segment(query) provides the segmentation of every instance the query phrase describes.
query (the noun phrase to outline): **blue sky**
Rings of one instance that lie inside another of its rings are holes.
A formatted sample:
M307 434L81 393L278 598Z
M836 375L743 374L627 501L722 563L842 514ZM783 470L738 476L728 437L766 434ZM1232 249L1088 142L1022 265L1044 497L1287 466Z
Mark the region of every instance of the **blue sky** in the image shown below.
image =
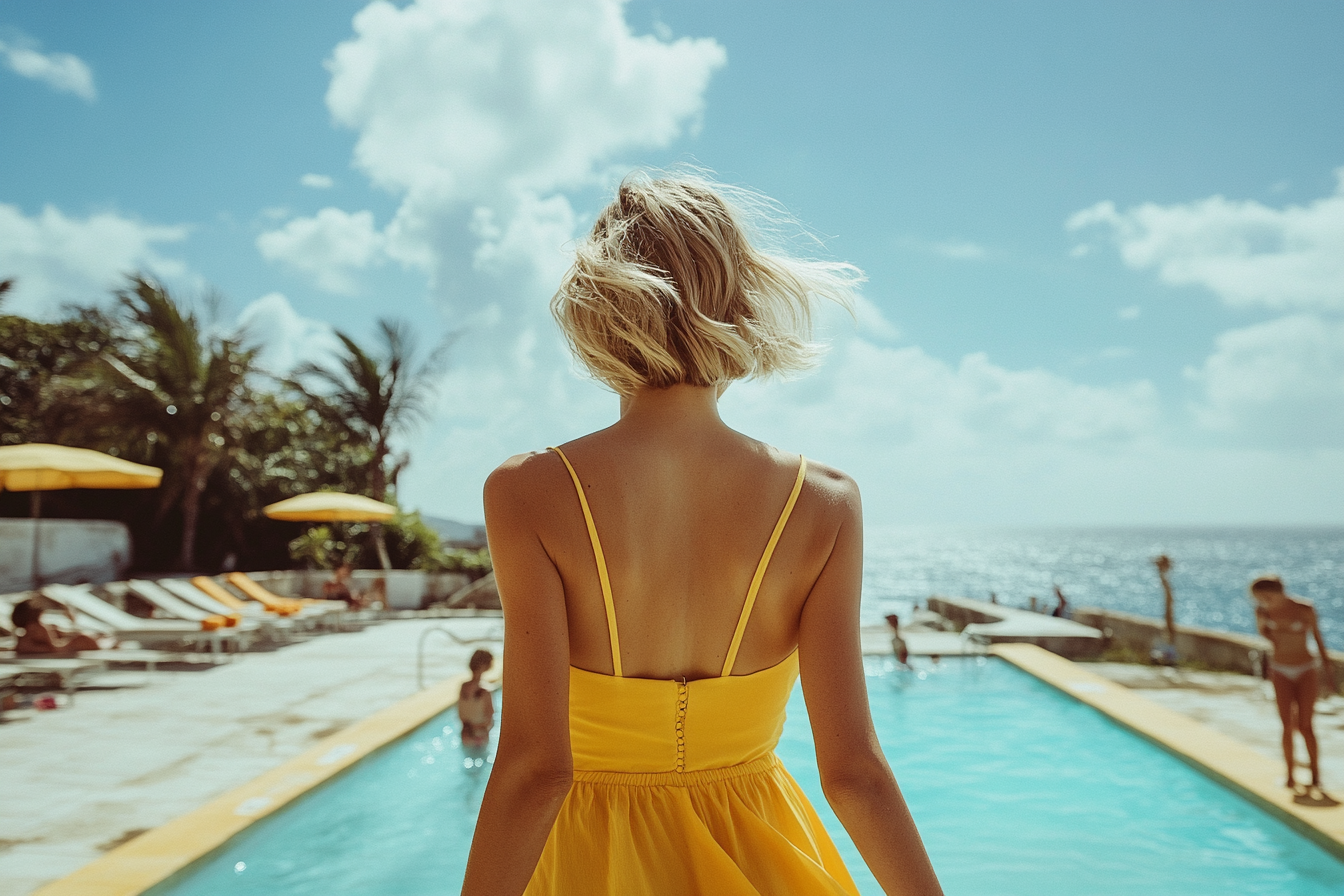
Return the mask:
M572 372L544 311L571 239L585 229L614 179L631 167L693 161L776 198L869 276L858 326L831 314L829 361L801 382L735 386L725 399L725 417L745 430L851 471L864 487L869 517L878 523L1344 523L1344 71L1338 50L1344 7L1337 3L904 3L516 2L111 4L5 0L0 10L0 275L19 277L11 310L44 317L68 300L99 299L123 270L149 269L189 297L213 287L226 297L223 325L247 321L277 370L328 350L331 326L365 336L381 314L412 319L426 338L462 331L433 422L405 440L414 460L401 484L403 502L434 514L479 520L479 484L503 456L570 438L612 419L616 400Z

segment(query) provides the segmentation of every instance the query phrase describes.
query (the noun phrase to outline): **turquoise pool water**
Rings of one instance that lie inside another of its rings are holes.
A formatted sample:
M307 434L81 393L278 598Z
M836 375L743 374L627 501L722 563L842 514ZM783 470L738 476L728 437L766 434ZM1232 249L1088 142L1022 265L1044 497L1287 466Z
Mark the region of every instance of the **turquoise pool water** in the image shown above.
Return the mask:
M1344 891L1344 863L1173 757L1023 672L997 660L958 659L921 667L921 674L898 672L882 660L869 660L869 684L878 730L949 896L1038 896L1042 894L1227 896L1335 896ZM458 891L479 799L490 767L489 756L466 756L454 736L450 712L372 756L330 783L245 831L185 874L150 891L155 896L333 896L437 896ZM818 807L865 894L881 893L821 796L801 692L795 692L779 753Z

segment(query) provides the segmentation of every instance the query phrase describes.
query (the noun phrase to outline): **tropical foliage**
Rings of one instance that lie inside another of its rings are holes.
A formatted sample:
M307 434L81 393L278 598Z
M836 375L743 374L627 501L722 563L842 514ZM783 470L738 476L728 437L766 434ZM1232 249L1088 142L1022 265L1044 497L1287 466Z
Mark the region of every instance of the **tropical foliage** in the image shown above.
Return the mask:
M442 364L448 343L443 343L426 359L417 365L414 339L407 324L384 319L379 321L379 347L368 351L345 333L335 332L344 350L329 364L306 363L295 370L293 384L308 395L314 407L354 443L364 445L370 453L364 470L368 496L381 501L408 459L391 459L391 439L424 421L433 392L433 378ZM391 564L383 526L372 525L373 540L381 568L390 568Z
M385 499L407 458L392 454L393 440L423 419L432 396L432 378L444 359L443 345L419 361L406 325L381 320L374 349L341 334L341 350L328 365L307 365L286 381L269 377L255 366L258 345L214 325L149 277L133 276L108 310L70 305L58 321L38 321L0 311L0 445L44 441L92 448L165 468L164 486L152 492L54 491L43 502L53 515L122 519L131 527L138 567L198 569L217 567L228 554L246 566L284 566L293 561L327 567L340 558L368 566L477 570L489 557L445 552L437 535L415 514L402 514L374 533L361 525L310 528L266 519L261 509L277 500L326 488ZM26 496L0 493L0 514L25 514ZM0 304L9 283L0 280Z

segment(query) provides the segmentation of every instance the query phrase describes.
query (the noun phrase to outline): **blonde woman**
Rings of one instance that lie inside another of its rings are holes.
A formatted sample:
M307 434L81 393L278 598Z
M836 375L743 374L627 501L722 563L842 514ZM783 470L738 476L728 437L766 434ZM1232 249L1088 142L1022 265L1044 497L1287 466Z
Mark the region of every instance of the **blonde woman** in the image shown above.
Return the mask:
M716 401L731 381L803 369L815 355L806 333L817 297L848 302L860 274L846 265L802 261L761 249L722 188L697 177L631 177L600 216L551 303L555 316L580 362L622 397L619 421L555 449L511 458L492 474L485 487L487 531L505 617L504 706L496 762L482 802L463 894L676 894L854 894L856 887L809 802L774 754L791 688L801 673L824 793L887 894L939 895L940 886L871 724L859 640L862 522L858 489L847 475L734 432L720 418Z

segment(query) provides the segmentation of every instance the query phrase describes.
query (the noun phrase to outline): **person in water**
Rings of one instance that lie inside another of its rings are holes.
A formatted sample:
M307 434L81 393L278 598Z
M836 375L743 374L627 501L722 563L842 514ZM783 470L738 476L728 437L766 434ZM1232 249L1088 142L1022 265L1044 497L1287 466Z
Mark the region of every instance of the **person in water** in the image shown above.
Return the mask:
M1254 603L1257 629L1273 646L1269 671L1283 728L1282 747L1287 769L1286 786L1296 790L1294 752L1294 730L1301 734L1307 750L1311 776L1310 790L1320 791L1318 745L1313 726L1314 705L1323 685L1330 692L1334 691L1334 678L1327 649L1320 631L1314 606L1308 600L1288 594L1281 579L1273 574L1257 577L1249 586ZM1308 646L1308 635L1314 639L1317 656L1312 656Z
M101 649L99 643L91 636L77 632L66 634L53 627L49 627L41 621L43 609L38 599L28 598L15 605L11 614L11 621L18 637L14 652L20 656L74 657L80 651ZM68 607L65 611L73 625L76 621Z
M823 792L887 894L939 896L941 887L874 731L866 693L859 620L863 538L859 488L842 472L762 443L725 425L717 401L731 382L800 370L816 357L807 326L819 297L848 303L862 274L847 264L800 260L767 245L742 210L770 211L770 201L690 175L655 177L628 176L583 240L551 307L580 364L621 397L617 422L556 448L512 457L490 475L484 489L486 527L505 623L504 705L496 759L481 805L462 891L467 896L618 893L627 896L857 894L854 882L814 809L775 754L790 693L801 673Z
M494 724L494 707L491 693L481 683L482 675L492 667L494 658L488 650L477 649L469 660L469 668L473 676L461 686L457 708L459 719L462 725L461 738L464 748L482 748L488 744L489 736Z

